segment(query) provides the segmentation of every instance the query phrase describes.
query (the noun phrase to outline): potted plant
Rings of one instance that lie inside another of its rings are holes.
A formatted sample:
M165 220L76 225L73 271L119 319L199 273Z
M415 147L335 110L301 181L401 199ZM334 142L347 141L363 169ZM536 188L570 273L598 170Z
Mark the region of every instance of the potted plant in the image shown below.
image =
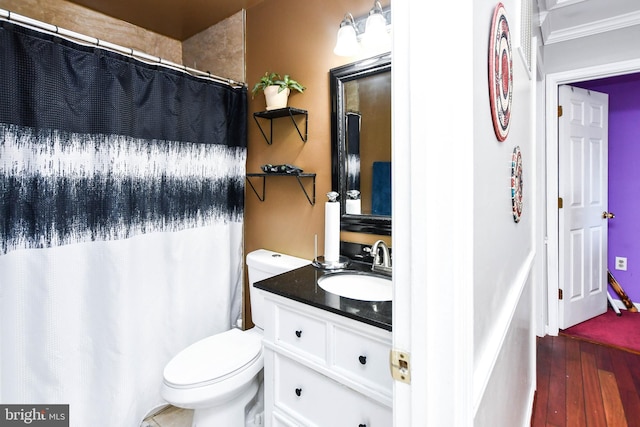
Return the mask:
M279 74L271 72L266 72L254 86L252 90L252 95L255 96L259 91L264 91L267 106L267 110L283 108L287 106L288 97L292 89L302 93L306 88L288 75L280 76Z

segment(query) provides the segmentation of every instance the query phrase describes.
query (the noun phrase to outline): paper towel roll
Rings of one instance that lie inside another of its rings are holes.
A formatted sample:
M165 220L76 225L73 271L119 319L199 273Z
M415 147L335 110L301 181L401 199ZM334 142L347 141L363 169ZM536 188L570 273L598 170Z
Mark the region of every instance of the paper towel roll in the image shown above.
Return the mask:
M325 244L324 246L325 250L324 257L326 262L337 262L339 259L340 248L339 250L340 240L340 202L332 202L330 201L325 203Z
M346 213L349 214L361 214L361 200L359 199L354 200L350 199L349 199L347 200L346 201Z

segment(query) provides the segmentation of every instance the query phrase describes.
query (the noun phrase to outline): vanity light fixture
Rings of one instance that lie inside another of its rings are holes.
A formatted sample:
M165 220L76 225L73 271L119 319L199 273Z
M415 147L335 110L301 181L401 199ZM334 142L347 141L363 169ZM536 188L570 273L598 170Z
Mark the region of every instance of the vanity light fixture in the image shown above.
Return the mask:
M368 15L354 19L351 13L347 13L341 23L338 31L336 44L334 49L334 53L339 56L353 56L361 51L360 42L362 42L362 47L371 52L385 52L390 50L391 42L389 34L391 26L391 14L389 6L382 8L380 1L375 0L373 6Z
M357 38L357 33L354 19L351 13L347 13L342 21L338 32L336 45L334 48L334 53L339 56L354 56L359 50L359 46Z
M373 7L370 11L366 20L365 29L363 36L363 42L365 46L370 49L384 48L386 51L390 43L389 36L387 30L387 22L383 11L379 1L375 1Z

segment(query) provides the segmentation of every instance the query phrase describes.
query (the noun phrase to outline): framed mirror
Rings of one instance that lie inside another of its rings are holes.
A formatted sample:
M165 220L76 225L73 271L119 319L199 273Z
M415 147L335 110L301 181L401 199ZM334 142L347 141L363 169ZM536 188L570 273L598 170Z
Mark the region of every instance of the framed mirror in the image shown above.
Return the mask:
M332 111L331 117L332 137L332 188L340 194L341 210L341 229L356 232L391 236L391 53L381 55L331 69L329 73Z

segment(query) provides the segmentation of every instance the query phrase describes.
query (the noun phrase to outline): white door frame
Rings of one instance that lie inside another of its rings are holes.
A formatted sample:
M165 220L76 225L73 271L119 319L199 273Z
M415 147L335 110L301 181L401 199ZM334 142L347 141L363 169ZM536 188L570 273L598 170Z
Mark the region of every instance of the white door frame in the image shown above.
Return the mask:
M632 60L600 65L555 73L546 74L546 103L545 107L546 127L546 211L547 267L547 307L548 315L546 333L550 335L559 335L559 313L558 300L559 278L559 248L557 207L558 193L558 123L557 116L558 94L558 86L582 81L640 72L640 59Z
M402 1L393 3L394 20L392 85L393 227L393 347L410 354L411 384L394 380L394 426L469 426L473 424L473 285L473 237L473 207L474 123L473 119L474 68L473 41L475 16L473 0L464 0L456 15L457 31L451 33L451 22L440 18L452 10L448 2L420 2ZM431 57L452 59L445 77L455 85L419 83L441 81L443 76L441 67L424 67L424 43L417 41L426 41ZM451 122L450 110L467 119L456 121L455 130L442 124ZM456 158L456 173L451 173L451 164L442 160ZM465 201L465 209L447 209L460 203ZM447 43L438 42L443 33L448 35ZM443 287L447 283L447 299L443 300ZM447 177L447 185L443 185L443 177ZM430 98L439 102L424 102Z

